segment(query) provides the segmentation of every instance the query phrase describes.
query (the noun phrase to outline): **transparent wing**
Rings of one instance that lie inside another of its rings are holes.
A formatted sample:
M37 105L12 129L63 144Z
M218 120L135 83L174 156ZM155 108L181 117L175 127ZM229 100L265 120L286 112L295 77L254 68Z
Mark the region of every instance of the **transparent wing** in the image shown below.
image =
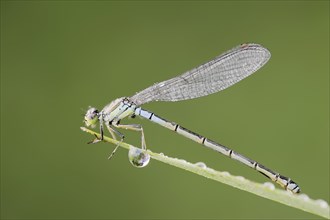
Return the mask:
M158 83L139 92L130 98L136 105L141 105L153 101L178 101L196 98L208 95L225 89L231 86L255 72L265 64L270 58L270 52L265 48L257 44L243 44L230 50L210 61L200 66L171 79Z

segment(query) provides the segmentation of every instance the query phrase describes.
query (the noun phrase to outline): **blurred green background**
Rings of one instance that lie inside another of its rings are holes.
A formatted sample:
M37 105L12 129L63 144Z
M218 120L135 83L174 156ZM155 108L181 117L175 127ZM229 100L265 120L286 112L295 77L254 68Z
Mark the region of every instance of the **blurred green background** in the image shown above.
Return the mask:
M1 219L137 219L154 218L160 219L251 218L281 218L310 219L316 216L273 202L152 160L147 168L139 169L132 167L128 161L126 150L120 149L112 160L106 160L113 147L109 144L86 145L93 137L81 131L83 116L89 105L101 108L115 98L129 96L155 83L175 76L213 58L225 51L244 42L260 43L271 51L272 57L268 64L254 75L225 91L199 99L174 103L159 102L147 104L145 108L221 143L295 180L306 194L315 199L323 199L329 202L329 1L184 1L178 2L124 1L1 1ZM146 120L135 118L124 123L141 123L144 127L148 147L154 151L193 162L203 161L210 167L245 177L257 182L269 181L253 170L203 147ZM134 132L124 131L127 142L139 147L141 138Z

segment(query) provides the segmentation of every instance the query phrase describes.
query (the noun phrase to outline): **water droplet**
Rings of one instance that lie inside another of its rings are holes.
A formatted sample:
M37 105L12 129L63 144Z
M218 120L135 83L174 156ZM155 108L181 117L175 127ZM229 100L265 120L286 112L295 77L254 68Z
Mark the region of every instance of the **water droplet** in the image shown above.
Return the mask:
M309 196L305 194L300 194L299 196L302 200L306 201L310 200Z
M141 168L147 166L150 160L150 155L145 152L141 149L133 147L131 147L128 153L128 157L130 162L134 167Z
M164 156L164 153L160 152L162 153L159 153L159 155Z
M264 184L263 182L263 187L264 185L267 189L274 190L275 190L275 187L273 183L269 182L265 182Z
M188 162L187 161L183 159L177 159L178 161L184 164Z
M235 177L241 181L244 181L246 179L242 176L237 176Z
M205 163L201 162L197 162L196 164L195 162L195 165L201 168L206 168L207 167Z
M329 204L325 201L321 199L319 199L315 201L320 205L321 208L328 208Z
M226 171L220 173L224 176L230 176L230 173Z

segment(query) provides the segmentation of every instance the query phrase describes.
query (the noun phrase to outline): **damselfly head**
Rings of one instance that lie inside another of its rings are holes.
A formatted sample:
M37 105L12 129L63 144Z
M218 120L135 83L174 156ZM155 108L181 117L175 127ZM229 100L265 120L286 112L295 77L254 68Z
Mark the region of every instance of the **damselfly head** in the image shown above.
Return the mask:
M89 127L89 126L94 127L95 127L96 124L98 120L99 111L95 108L94 107L90 107L87 111L84 117L84 121L86 126Z

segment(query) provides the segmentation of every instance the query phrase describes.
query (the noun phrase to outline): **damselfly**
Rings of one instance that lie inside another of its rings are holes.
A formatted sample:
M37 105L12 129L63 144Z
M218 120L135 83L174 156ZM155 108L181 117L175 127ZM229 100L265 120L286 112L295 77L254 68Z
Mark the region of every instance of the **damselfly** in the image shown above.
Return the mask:
M85 124L88 126L95 126L99 121L101 137L100 139L94 139L93 143L103 140L103 125L105 125L115 140L117 134L123 141L124 137L116 128L121 128L133 130L141 132L142 145L142 149L146 149L146 145L142 126L138 124L120 124L121 119L138 115L173 131L192 140L240 162L258 171L291 192L296 193L300 193L300 188L294 181L267 168L259 163L244 156L218 143L185 128L175 123L162 118L149 111L145 110L140 107L143 104L154 101L178 101L192 99L208 95L226 89L260 69L270 58L270 52L265 48L257 44L243 44L230 50L210 61L200 66L171 79L155 84L137 93L131 97L124 97L116 99L106 106L100 111L93 107L89 108L85 116ZM109 158L113 155L118 146L117 146Z

